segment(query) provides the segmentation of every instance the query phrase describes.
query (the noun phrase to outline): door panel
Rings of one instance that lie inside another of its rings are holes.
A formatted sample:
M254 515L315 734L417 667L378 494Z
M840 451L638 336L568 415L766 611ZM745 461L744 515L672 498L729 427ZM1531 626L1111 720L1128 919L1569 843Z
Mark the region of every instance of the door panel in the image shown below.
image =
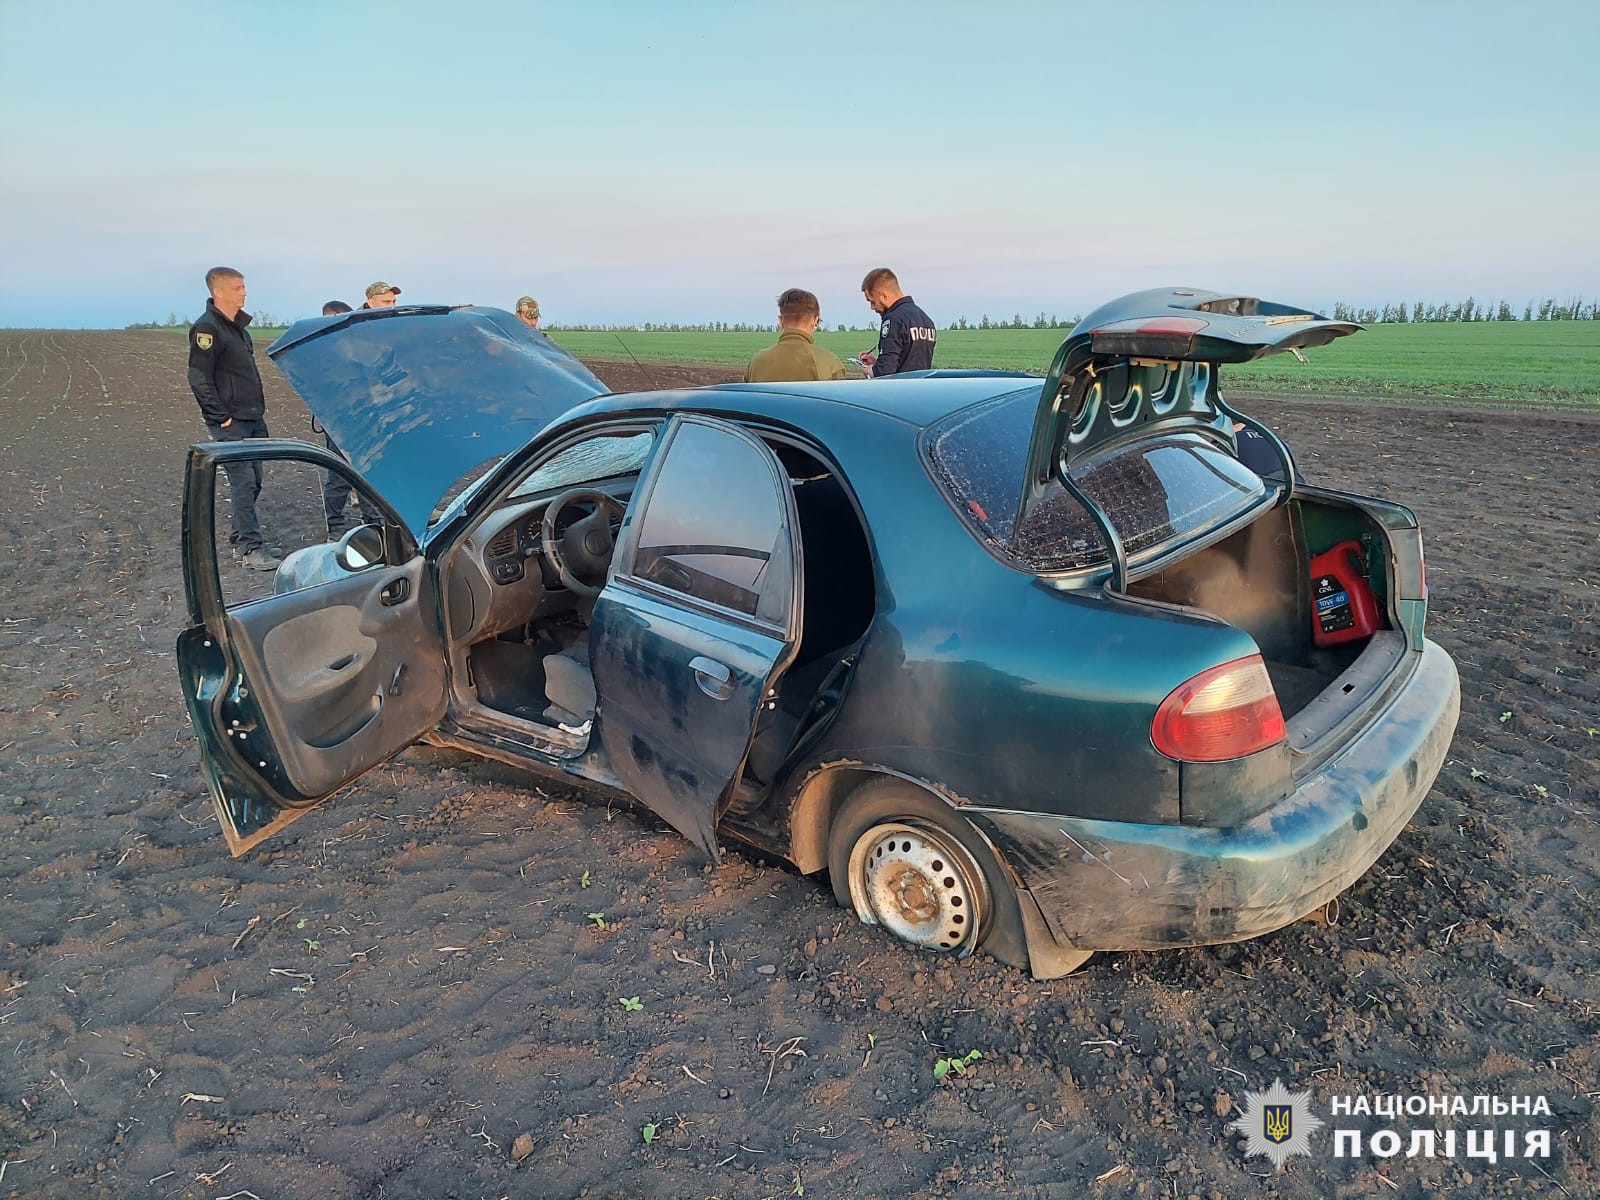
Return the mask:
M718 807L745 757L761 704L775 680L787 646L783 636L746 629L616 581L598 599L591 623L590 654L599 699L597 726L616 772L634 794L715 861L720 860L714 831Z
M227 624L245 677L254 682L287 783L303 798L323 795L410 744L443 706L445 677L431 606L421 604L421 556L402 567L365 571L345 579L230 610ZM409 599L399 604L385 604L385 595L397 580L405 580Z
M189 713L199 738L201 763L224 837L238 856L433 728L445 712L446 669L431 578L422 551L390 507L341 459L305 443L253 439L192 447L187 465L184 512L184 572L190 624L178 639L177 656ZM219 468L232 464L261 465L258 515L267 536L301 544L268 576L239 562L219 563L218 508L233 497L238 470L218 503ZM344 556L326 532L347 498L328 499L333 477L340 477L362 494L358 510L380 527L381 561ZM223 579L238 601L224 601Z
M596 730L616 774L636 797L718 861L715 825L745 761L761 706L800 642L802 566L793 495L788 475L760 439L729 423L698 416L673 418L630 506L610 579L598 600L591 620L590 655L598 700Z

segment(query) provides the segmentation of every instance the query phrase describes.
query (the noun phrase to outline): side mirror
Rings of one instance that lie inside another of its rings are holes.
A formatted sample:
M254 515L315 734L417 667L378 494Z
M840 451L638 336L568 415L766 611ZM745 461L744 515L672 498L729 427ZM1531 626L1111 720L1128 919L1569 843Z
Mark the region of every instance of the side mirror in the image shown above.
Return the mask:
M385 558L385 548L382 527L376 524L366 524L355 527L343 535L336 547L335 556L340 565L347 571L354 572L382 563Z

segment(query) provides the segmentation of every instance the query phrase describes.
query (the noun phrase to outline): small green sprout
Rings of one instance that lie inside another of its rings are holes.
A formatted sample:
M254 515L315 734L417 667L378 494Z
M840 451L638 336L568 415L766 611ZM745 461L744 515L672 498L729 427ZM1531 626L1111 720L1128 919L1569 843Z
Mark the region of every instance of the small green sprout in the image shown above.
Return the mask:
M591 912L585 914L586 919L592 921L598 929L603 931L608 927L603 913L599 912Z
M1548 798L1548 790L1547 786L1540 784L1534 784L1534 789L1542 800Z
M301 918L296 925L296 930L302 930L308 925L308 918Z
M657 1123L652 1122L644 1125L641 1131L642 1139L646 1145L652 1144L657 1136L659 1127Z
M876 1044L876 1035L870 1032L867 1034L869 1042L869 1049L875 1048Z
M1511 720L1513 714L1509 711L1505 711L1500 714L1499 721L1501 724L1505 724Z
M315 939L307 938L302 940L304 940L310 951L316 951L320 950L320 941Z
M942 1058L936 1061L933 1070L933 1074L936 1081L943 1081L953 1069L958 1075L966 1075L968 1066L983 1057L980 1050L973 1050L961 1057Z
M1486 772L1483 771L1475 767L1470 768L1470 777L1475 780L1486 777Z
M641 1011L644 1007L639 996L631 997L619 997L619 1002L624 1009L629 1012L634 1012Z
M580 887L585 890L591 886L591 874L589 870L584 870L580 878Z
M793 1190L792 1194L797 1197L804 1197L804 1187L803 1180L799 1172L796 1170L793 1180Z
M1591 739L1600 734L1600 728L1590 727L1584 727L1584 731Z

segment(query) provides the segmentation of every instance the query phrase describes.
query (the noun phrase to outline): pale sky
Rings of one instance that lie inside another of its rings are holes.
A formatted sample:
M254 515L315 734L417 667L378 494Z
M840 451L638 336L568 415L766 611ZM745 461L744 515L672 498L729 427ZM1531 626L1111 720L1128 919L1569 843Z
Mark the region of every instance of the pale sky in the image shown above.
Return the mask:
M369 281L399 283L406 301L510 305L524 292L539 298L547 322L771 320L775 294L792 285L818 292L826 322L871 320L858 288L866 269L889 264L935 320L1079 312L1129 290L1182 283L1302 304L1506 298L1600 294L1600 3L1102 1L1098 3L773 2L373 3L89 3L0 0L0 326L110 326L200 311L206 267L229 264L246 273L252 310L290 318L314 314L331 297L358 304Z

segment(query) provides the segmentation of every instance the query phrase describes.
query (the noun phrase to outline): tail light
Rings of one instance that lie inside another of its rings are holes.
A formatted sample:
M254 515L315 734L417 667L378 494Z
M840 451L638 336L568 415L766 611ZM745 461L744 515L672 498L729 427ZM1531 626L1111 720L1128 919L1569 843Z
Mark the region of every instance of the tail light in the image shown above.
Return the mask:
M1150 732L1155 749L1173 759L1193 762L1213 762L1243 757L1276 744L1287 737L1286 725L1263 660L1259 655L1251 655L1200 673L1173 691L1158 708Z

